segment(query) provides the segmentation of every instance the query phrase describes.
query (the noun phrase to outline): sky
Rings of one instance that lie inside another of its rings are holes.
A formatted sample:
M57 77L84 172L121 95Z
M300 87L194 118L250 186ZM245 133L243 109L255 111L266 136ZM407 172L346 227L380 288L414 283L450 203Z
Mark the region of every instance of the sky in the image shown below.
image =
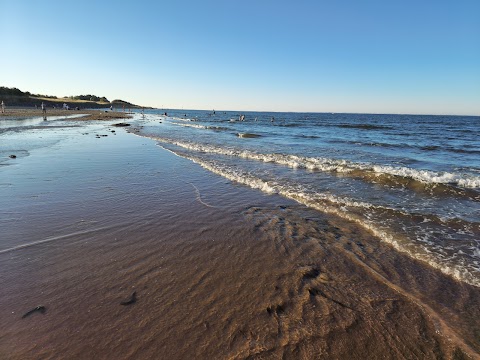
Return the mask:
M437 114L480 115L480 0L397 1L383 0L297 0L293 1L275 0L160 0L112 1L0 0L0 86L14 87L34 93L61 96L88 94L129 101L141 105L161 108L278 111Z

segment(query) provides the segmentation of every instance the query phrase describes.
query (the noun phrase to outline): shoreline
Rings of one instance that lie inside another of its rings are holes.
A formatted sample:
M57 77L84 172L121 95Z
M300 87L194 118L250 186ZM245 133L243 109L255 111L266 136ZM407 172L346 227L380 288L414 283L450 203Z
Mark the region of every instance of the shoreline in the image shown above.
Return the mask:
M85 114L85 116L77 118L77 120L103 120L126 119L132 118L132 114L126 112L95 109L66 110L60 109L54 109L48 108L45 115L40 108L19 107L11 108L7 107L4 113L0 113L0 120L14 120L20 118L42 117L46 116L47 118L53 116L67 116Z
M153 358L160 353L167 358L380 358L458 358L479 356L480 289L457 281L397 251L354 223L310 209L291 200L247 188L218 176L187 160L158 147L154 141L120 131L97 140L93 135L107 132L111 124L91 130L85 122L85 128L73 129L55 146L33 151L28 156L0 169L0 224L3 234L0 255L1 286L5 294L0 300L0 317L5 322L0 334L0 355L11 359L73 357ZM34 313L21 320L22 315L39 305L45 306L45 313ZM128 302L135 290L136 301L124 307L120 302Z

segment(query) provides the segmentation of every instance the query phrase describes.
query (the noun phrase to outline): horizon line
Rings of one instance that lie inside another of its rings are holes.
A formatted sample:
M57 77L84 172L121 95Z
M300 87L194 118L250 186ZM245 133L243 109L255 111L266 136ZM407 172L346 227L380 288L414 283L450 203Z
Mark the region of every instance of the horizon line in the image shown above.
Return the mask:
M379 113L371 112L349 112L317 111L291 111L269 110L238 110L216 109L210 109L200 108L196 109L190 108L177 108L161 107L147 106L151 109L158 110L167 110L190 111L204 111L227 112L243 112L276 113L298 113L321 114L348 114L371 115L397 115L420 116L450 116L463 117L461 116L470 117L480 117L480 113L478 114L455 114L453 113L449 114L441 113L437 114L425 113L395 113L377 112Z

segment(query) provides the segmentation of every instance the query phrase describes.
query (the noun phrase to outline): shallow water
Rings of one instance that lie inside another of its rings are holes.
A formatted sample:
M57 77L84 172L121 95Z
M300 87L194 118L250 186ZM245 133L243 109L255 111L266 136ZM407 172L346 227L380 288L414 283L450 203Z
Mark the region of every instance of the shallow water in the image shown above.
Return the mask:
M245 121L239 121L239 113L230 112L181 111L169 110L167 118L158 111L151 111L144 122L140 134L157 140L162 147L194 161L213 172L240 183L270 193L277 193L323 212L331 213L356 222L399 250L469 284L480 286L480 141L480 117L397 115L279 113L245 113Z

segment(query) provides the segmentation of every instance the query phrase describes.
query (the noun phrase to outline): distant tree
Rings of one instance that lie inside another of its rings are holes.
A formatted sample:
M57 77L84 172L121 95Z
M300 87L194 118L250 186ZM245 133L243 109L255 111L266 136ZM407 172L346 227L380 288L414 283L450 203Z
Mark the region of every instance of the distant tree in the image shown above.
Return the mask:
M0 96L7 96L30 97L38 97L52 99L57 99L57 96L47 95L35 94L28 92L24 92L16 88L11 88L0 86ZM107 103L111 103L105 96L101 97L95 95L87 94L88 95L66 96L62 97L66 99L77 100L82 100L96 102ZM114 102L122 104L131 106L132 104L122 100L117 99L112 102Z
M120 103L129 103L125 101L120 99L116 99L111 102Z
M0 87L0 95L8 96L6 95L13 96L26 96L28 95L17 88Z
M78 100L91 101L98 102L103 101L108 102L108 101L105 97L101 97L94 95L89 94L85 95L81 95L73 96L68 97L74 100Z

